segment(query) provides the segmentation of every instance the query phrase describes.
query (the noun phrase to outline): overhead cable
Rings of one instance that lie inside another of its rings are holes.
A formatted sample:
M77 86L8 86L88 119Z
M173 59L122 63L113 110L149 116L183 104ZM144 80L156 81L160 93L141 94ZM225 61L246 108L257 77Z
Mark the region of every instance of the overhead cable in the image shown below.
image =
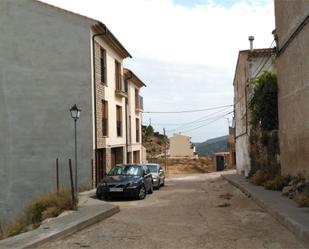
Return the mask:
M226 106L221 106L208 108L192 110L175 111L147 111L142 113L153 113L168 114L185 113L202 112L212 110L219 109L232 106L234 105L224 105Z
M197 127L183 131L181 131L181 133L185 133L191 131L204 127L220 119L221 119L230 114L234 112L230 112L217 118L207 123Z
M222 115L222 112L228 111L226 110L232 107L230 107L219 111L217 111L202 117L196 120L190 122L184 123L184 124L177 127L170 130L169 131L169 132L173 132L173 131L182 129L184 127L192 125L206 121L208 121L210 119L218 117L213 115L218 114Z

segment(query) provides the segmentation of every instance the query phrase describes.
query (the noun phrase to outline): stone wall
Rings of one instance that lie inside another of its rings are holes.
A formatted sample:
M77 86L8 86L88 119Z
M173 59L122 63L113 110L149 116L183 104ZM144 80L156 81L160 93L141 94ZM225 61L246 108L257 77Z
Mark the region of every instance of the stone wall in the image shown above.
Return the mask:
M308 58L309 50L309 23L307 23L283 51L278 55L276 64L278 77L278 86L279 90L278 95L279 123L279 133L281 156L281 161L282 173L295 175L301 173L309 177L309 122L306 120L309 115L309 62ZM305 0L289 1L275 0L276 33L278 37L278 50L282 48L302 22L308 16L309 10L309 1Z

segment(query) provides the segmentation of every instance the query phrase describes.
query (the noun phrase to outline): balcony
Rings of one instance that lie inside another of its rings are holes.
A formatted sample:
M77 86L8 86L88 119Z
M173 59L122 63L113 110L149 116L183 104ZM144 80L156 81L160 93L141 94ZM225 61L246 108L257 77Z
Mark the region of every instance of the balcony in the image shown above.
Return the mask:
M136 104L135 102L136 106L136 112L142 112L143 110L143 97L142 96L138 96L137 100L136 98Z
M115 94L120 97L128 97L128 84L127 79L126 81L122 75L117 75L116 78L116 87Z

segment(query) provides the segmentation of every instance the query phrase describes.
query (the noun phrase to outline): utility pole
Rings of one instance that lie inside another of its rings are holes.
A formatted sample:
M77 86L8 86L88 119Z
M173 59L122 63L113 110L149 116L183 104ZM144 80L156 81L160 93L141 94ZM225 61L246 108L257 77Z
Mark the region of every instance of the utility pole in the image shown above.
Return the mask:
M167 172L167 153L166 138L166 133L165 128L163 128L164 140L164 148L165 146L164 150L165 164L165 172Z

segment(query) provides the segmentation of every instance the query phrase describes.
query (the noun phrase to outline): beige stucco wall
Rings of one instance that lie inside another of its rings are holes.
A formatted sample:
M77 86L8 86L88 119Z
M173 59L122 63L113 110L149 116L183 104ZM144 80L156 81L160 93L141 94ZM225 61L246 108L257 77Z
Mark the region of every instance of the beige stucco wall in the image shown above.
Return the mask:
M128 82L128 129L130 128L129 123L129 116L131 116L131 141L128 141L128 152L140 151L140 157L139 159L141 163L143 161L142 156L143 156L142 151L142 139L141 134L142 129L141 127L142 119L141 112L136 110L135 101L135 89L140 90L138 86L135 84L129 79ZM140 129L139 136L139 142L136 142L136 118L140 119L139 120L139 131ZM132 152L132 156L133 158L133 154Z
M309 50L309 23L303 29L290 44L284 52L278 56L276 65L278 76L278 84L279 90L278 97L279 119L279 130L280 152L282 174L290 174L294 175L299 173L303 173L309 177L309 124L308 120L309 114L309 62L308 58ZM276 33L278 37L279 50L292 33L302 21L309 14L309 1L305 0L289 1L275 0Z
M194 152L194 148L191 148L191 139L190 137L178 134L174 134L173 136L169 138L170 147L169 150L169 156L172 157L195 157Z
M234 99L235 121L235 134L236 162L236 166L238 174L243 174L249 170L250 161L249 154L248 132L247 123L247 107L246 90L246 86L248 78L248 65L247 61L248 53L246 52L240 52L239 54L234 80Z
M98 44L104 48L106 52L106 59L107 81L107 85L102 85L100 81L100 72L98 67L96 76L97 82L97 116L98 144L98 148L121 146L125 145L125 97L120 97L115 94L116 87L115 72L115 58L121 65L121 73L123 69L122 66L122 59L102 38L98 37L97 40ZM103 138L102 134L102 128L101 103L102 99L108 102L108 136ZM116 105L122 106L122 136L117 138L116 128ZM99 59L100 53L99 49L95 56L99 58L98 59L96 64L100 65Z
M248 104L250 100L252 91L252 86L250 83L252 79L257 77L263 73L263 71L272 69L272 59L270 54L266 53L257 53L255 52L252 54L247 50L241 52L240 50L234 78L234 100L235 122L235 137L236 159L236 168L238 174L243 174L247 176L250 170L250 146L249 142L250 128L250 113L248 108ZM263 66L262 70L259 69Z

